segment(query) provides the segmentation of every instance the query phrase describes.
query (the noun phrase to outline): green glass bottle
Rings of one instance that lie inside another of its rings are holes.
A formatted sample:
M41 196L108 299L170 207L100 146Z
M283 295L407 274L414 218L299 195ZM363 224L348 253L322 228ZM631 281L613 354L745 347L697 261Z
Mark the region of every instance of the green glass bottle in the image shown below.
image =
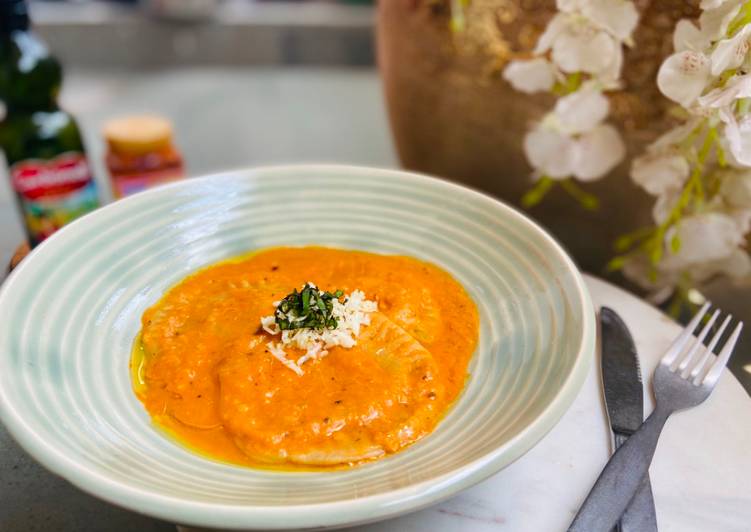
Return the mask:
M7 160L12 187L15 192L30 245L35 246L65 224L99 206L99 198L86 156L79 129L73 117L58 107L57 99L62 79L61 65L49 52L44 42L31 31L25 0L0 0L0 99L5 105L6 113L0 124L0 145Z

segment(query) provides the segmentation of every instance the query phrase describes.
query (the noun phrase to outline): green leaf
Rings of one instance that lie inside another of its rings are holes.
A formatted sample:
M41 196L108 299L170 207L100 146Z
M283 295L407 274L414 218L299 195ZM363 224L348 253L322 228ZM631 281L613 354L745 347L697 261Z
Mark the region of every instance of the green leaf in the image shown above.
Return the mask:
M336 294L344 295L342 291L338 290L333 294L329 292L322 292L310 284L306 284L299 293L296 289L281 300L274 314L275 321L281 330L289 330L307 328L320 330L326 328L334 329L338 325L337 319L333 317L333 301Z
M302 292L302 309L304 314L307 314L310 306L310 297L311 295L310 290L307 286Z

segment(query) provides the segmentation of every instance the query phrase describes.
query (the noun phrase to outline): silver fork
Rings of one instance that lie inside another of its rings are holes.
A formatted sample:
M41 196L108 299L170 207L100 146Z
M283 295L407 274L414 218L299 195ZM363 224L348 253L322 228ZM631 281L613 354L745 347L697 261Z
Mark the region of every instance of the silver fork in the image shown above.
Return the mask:
M700 310L667 350L655 371L653 385L656 402L655 410L614 454L603 470L570 526L569 532L609 532L628 506L648 470L655 451L659 436L669 416L675 412L697 406L709 397L729 359L740 335L744 323L739 322L713 362L713 351L731 320L731 316L727 316L707 347L702 344L721 312L716 309L696 338L693 333L709 308L708 302Z

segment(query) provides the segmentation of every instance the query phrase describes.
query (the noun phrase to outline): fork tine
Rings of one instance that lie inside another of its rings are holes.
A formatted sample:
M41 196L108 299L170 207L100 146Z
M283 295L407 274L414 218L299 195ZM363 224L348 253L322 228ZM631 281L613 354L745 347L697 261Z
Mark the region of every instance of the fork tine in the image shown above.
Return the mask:
M681 372L681 376L685 379L688 375L692 360L696 354L703 345L704 340L714 324L720 313L720 309L716 309L702 329L698 337L694 340L694 344L682 358L679 363L676 371Z
M678 356L683 350L689 339L692 338L693 333L700 321L706 313L711 303L706 302L693 318L690 322L673 342L661 360L661 364L671 366Z
M743 322L739 322L732 334L724 346L713 365L701 383L713 387L717 382L730 357L740 335L743 326Z
M728 315L723 322L718 330L714 335L710 343L705 349L703 355L700 360L694 367L689 376L694 379L693 382L695 385L699 385L702 379L700 377L709 359L713 354L714 349L722 336L729 323L731 322L732 316Z

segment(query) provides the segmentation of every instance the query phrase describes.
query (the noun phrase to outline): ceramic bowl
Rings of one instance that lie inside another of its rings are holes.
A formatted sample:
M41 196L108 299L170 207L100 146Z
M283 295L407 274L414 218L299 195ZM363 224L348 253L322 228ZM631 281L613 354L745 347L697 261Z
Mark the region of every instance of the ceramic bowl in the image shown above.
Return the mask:
M431 505L493 474L525 453L552 428L572 402L585 377L595 338L594 312L578 270L556 242L526 217L492 198L448 182L404 172L341 166L292 166L240 171L189 180L145 192L107 206L67 226L36 249L4 283L0 300L0 417L17 441L43 465L89 493L122 507L177 523L229 529L264 529L340 526L382 519ZM441 265L461 282L478 306L481 319L480 339L464 392L434 432L407 450L373 463L335 472L278 472L249 469L212 461L185 449L156 430L131 388L129 357L143 311L159 299L165 290L195 269L260 247L309 244L409 255Z

